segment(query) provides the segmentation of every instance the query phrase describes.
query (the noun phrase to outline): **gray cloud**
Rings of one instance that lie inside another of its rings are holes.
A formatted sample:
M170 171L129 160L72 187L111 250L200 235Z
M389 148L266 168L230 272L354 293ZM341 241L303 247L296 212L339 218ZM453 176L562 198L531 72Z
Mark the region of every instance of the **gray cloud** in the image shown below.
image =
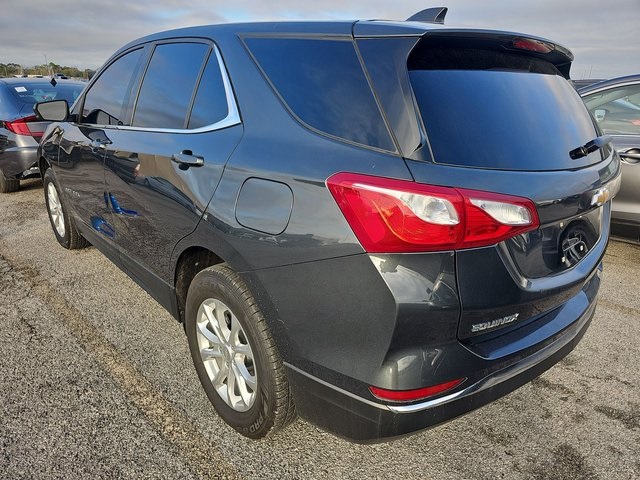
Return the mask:
M129 41L153 32L186 26L234 21L377 18L404 19L426 6L421 0L393 2L386 0L317 0L313 2L301 2L297 0L274 0L266 1L244 0L227 1L211 0L193 0L186 2L180 0L96 1L62 0L43 2L39 0L3 0L3 13L0 19L0 63L19 62L26 65L43 64L45 53L49 60L61 64L90 68L97 68L118 48ZM572 73L573 78L592 77L609 77L640 72L640 29L636 26L640 15L640 0L611 0L605 3L600 0L541 0L526 3L503 0L450 0L446 2L450 9L446 24L519 31L550 38L570 48L576 57Z

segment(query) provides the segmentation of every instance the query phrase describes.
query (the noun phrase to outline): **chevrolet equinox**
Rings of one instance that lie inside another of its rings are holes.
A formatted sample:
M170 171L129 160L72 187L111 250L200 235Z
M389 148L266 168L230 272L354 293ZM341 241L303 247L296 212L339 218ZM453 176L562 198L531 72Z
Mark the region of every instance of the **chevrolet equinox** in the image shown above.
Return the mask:
M187 28L151 35L124 46L110 58L71 107L61 100L36 105L41 119L52 121L40 145L40 167L50 222L58 242L69 250L93 244L184 324L191 354L204 390L221 418L244 436L260 438L289 424L297 414L322 428L356 442L380 441L434 426L493 401L533 379L569 353L583 336L594 314L610 220L611 199L619 189L620 160L568 80L573 53L555 42L522 34L444 26L440 9L421 12L407 21L346 21L230 24Z

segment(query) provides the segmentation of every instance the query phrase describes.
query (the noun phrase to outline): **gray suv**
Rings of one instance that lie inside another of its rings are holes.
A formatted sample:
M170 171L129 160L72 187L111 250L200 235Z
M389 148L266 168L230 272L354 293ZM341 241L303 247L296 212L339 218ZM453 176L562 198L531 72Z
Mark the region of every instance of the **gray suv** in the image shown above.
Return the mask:
M550 368L576 346L594 315L604 252L609 238L610 200L619 189L620 159L603 136L568 79L573 54L554 42L521 34L447 27L419 16L411 21L360 21L238 24L196 27L155 34L127 44L110 58L69 112L64 101L37 105L43 118L61 121L48 127L39 151L46 201L54 236L66 249L94 245L159 301L184 327L195 367L206 393L220 416L241 434L258 439L288 424L297 414L332 432L358 442L379 441L437 425L503 396Z

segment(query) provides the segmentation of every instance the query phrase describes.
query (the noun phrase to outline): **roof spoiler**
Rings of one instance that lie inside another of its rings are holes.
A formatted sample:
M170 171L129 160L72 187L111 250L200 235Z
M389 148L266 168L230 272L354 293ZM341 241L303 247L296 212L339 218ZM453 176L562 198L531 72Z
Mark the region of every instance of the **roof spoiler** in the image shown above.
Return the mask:
M421 11L408 18L406 21L412 21L429 23L444 24L444 20L447 13L448 9L447 7L433 7Z

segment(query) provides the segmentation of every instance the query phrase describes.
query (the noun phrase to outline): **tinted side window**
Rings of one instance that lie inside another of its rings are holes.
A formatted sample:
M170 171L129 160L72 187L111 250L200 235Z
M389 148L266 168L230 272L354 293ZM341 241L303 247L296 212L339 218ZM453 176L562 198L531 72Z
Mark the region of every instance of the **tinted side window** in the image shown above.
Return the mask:
M132 124L139 127L184 129L191 100L203 63L205 56L209 49L209 45L194 43L173 43L158 45L155 49L141 86Z
M246 38L245 42L263 70L292 112L301 120L310 126L325 133L358 143L391 151L395 148L367 81L351 41L331 40L263 38Z
M193 129L211 125L227 117L228 111L228 105L222 76L216 53L212 51L200 82L191 114L188 124L188 128Z
M133 85L138 75L143 49L137 49L122 56L109 66L100 76L87 93L85 98L82 115L82 122L91 124L108 125L125 125L128 107Z

